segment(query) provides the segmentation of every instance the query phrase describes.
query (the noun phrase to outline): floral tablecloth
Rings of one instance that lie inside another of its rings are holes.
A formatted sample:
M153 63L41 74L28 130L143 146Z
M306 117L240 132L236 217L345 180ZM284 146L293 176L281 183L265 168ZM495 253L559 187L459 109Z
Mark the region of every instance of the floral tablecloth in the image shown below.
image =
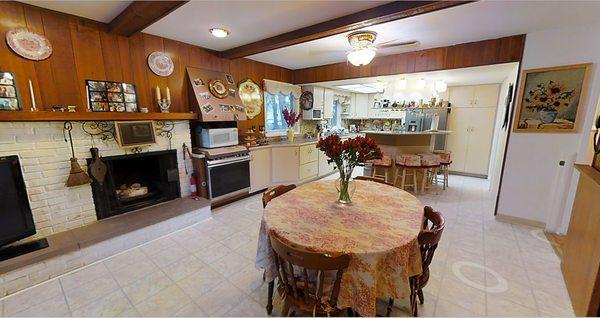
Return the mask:
M338 304L340 308L351 307L363 316L376 316L376 297L392 297L396 299L409 296L408 277L421 273L421 261L417 239L422 224L423 207L420 201L409 193L388 185L367 181L356 181L356 191L349 206L336 203L337 195L333 180L309 182L271 201L265 210L261 224L256 263L257 268L266 270L266 277L270 282L278 275L268 235L269 231L274 231L278 236L292 244L314 251L329 253L347 253L351 255L351 261L348 269L344 272Z

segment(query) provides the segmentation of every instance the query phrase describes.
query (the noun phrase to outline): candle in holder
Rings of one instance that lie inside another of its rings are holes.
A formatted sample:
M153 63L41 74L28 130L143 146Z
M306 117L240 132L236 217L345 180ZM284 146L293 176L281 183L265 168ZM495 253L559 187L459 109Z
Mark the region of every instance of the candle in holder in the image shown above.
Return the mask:
M170 91L169 87L167 85L166 90L166 98L169 102L171 100Z
M158 85L156 88L156 96L157 100L159 100L160 102L161 96L160 89Z

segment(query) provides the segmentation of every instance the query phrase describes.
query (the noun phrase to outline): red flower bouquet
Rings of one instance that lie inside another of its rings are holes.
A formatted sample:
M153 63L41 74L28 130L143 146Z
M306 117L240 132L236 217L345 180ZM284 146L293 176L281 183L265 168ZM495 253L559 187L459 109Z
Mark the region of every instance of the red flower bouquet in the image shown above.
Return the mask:
M331 135L323 139L320 139L316 147L327 155L328 159L328 163L335 163L340 175L338 182L339 202L344 203L349 203L354 189L349 189L351 176L355 166L363 165L367 161L382 158L382 152L380 148L372 138L360 137L350 138L344 141L337 135Z
M296 114L296 113L293 109L291 112L286 108L284 108L282 112L283 116L284 119L287 124L288 128L290 128L294 126L300 119L301 115L300 113Z

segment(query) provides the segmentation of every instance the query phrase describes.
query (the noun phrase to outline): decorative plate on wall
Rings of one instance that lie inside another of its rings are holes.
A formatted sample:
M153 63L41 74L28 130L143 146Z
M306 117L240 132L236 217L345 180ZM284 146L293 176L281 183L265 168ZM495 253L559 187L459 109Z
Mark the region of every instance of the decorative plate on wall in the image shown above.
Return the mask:
M240 98L242 102L245 107L245 112L247 116L251 119L255 117L260 114L262 108L263 102L263 95L260 86L250 79L247 79L239 83L238 88Z
M225 84L222 80L218 79L213 79L209 81L209 90L212 95L220 99L223 99L228 96L229 93L227 88Z
M164 53L156 51L152 53L148 56L148 65L152 72L160 76L166 77L172 74L174 70L174 65L170 57Z
M300 97L300 105L303 110L309 110L313 108L313 96L312 92L308 91L303 91Z
M49 40L45 36L32 32L25 28L18 28L7 31L6 35L6 41L9 47L17 54L24 58L37 61L47 59L52 53L52 46Z

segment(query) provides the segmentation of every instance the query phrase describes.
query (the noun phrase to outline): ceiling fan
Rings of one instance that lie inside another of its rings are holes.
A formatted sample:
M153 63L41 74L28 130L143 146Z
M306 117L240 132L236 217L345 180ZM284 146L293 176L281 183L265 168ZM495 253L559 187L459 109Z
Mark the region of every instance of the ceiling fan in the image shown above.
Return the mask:
M332 50L334 51L310 51L309 54L313 55L317 54L346 52L347 58L350 63L356 66L360 66L369 64L375 56L378 49L399 48L407 48L419 46L420 42L416 41L397 42L397 40L388 41L377 44L374 43L378 34L373 31L356 31L347 35L347 40L351 47L351 51Z

